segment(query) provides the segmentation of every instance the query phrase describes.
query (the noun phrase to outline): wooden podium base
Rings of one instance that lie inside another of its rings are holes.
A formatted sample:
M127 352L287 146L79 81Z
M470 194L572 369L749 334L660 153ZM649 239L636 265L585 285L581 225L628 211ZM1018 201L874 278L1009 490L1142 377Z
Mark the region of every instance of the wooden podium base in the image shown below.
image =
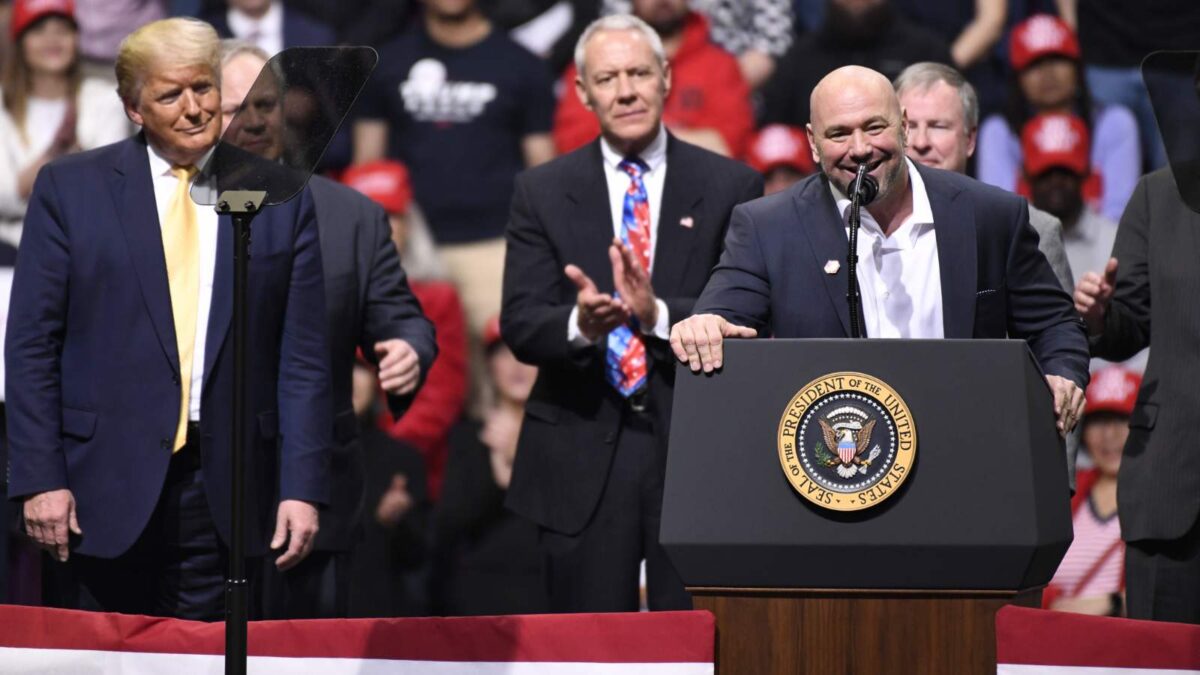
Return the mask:
M717 627L717 675L809 674L814 675L994 675L996 671L995 612L1007 604L1040 607L1041 589L1019 592L975 591L917 591L691 588L695 609L707 609L715 615Z

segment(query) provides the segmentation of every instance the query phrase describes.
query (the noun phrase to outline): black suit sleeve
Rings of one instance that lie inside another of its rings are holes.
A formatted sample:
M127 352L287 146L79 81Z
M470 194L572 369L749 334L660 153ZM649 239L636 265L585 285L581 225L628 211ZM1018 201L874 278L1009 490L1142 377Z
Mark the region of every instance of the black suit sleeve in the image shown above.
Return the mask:
M544 225L536 213L529 196L528 173L517 178L506 236L506 249L501 316L501 331L504 340L519 360L533 365L584 366L599 353L598 349L577 350L572 348L567 338L568 322L574 303L561 301L565 296L560 284L570 284L563 271L563 264L556 254Z
M1012 237L1007 260L1006 280L1009 301L1008 332L1011 337L1027 340L1044 373L1066 377L1085 389L1089 378L1088 371L1089 355L1085 330L1070 298L1058 282L1044 255L1038 250L1039 238L1029 222L1028 206L1024 200L1018 200Z
M363 309L360 349L374 360L374 344L380 341L397 338L405 340L415 351L420 362L421 380L419 384L423 383L437 355L434 325L425 317L419 302L410 289L395 246L390 237L390 227L383 209L373 209L374 213L363 215L370 224L366 237L369 247L368 279ZM397 419L408 408L420 386L413 393L403 396L388 395L389 409Z
M736 190L735 205L743 204L763 196L764 184L762 176L756 172L747 174L741 184ZM686 318L692 314L697 302L698 297L673 297L663 299L669 310L669 321L673 324ZM722 240L726 239L730 227L728 219L723 225ZM664 353L664 359L674 362L674 355L667 349Z
M724 241L724 250L694 308L696 314L716 314L737 325L755 328L762 336L769 323L771 294L769 272L750 210L745 205L734 208L729 228Z
M1151 289L1148 251L1149 246L1150 202L1146 178L1138 182L1123 214L1116 236L1112 256L1118 259L1119 264L1113 298L1106 315L1103 333L1093 340L1093 349L1096 356L1115 361L1128 359L1150 344Z

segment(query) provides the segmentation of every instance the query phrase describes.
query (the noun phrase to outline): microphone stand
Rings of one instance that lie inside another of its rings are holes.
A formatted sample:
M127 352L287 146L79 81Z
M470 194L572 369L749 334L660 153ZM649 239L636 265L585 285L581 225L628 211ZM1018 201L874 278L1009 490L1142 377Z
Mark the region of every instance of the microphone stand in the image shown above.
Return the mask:
M864 338L861 322L860 310L861 299L857 277L857 266L858 258L857 249L863 181L867 174L866 163L858 165L856 176L851 186L851 199L849 229L849 238L847 262L848 286L847 297L849 313L850 333L851 338Z

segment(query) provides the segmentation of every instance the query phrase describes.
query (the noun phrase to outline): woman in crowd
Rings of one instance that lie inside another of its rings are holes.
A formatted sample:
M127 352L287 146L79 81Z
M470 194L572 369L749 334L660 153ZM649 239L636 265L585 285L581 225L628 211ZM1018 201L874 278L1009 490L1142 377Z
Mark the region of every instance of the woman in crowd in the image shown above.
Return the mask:
M1097 105L1091 99L1085 83L1078 40L1066 23L1053 16L1040 13L1016 25L1012 33L1009 54L1013 70L1007 113L989 116L981 125L978 138L977 171L979 180L1005 189L1028 195L1028 188L1020 179L1022 162L1020 132L1028 120L1040 113L1057 112L1077 115L1088 123L1092 138L1091 175L1084 189L1084 196L1094 208L1113 221L1119 220L1142 169L1142 160L1136 119L1128 109L1118 105Z
M0 239L18 245L27 202L37 175L43 165L68 153L90 149L121 140L128 135L130 127L113 83L100 79L83 77L81 73L78 37L72 0L13 0L9 33L13 41L9 59L5 64L0 92L3 104L0 108Z
M1072 501L1074 540L1044 595L1043 604L1051 609L1087 614L1119 616L1123 613L1123 569L1124 551L1117 514L1117 476L1124 445L1129 433L1128 424L1141 383L1141 377L1119 366L1109 366L1094 373L1086 392L1087 402L1083 422L1082 439L1094 466L1077 474L1077 491Z
M483 337L490 383L495 395L480 424L466 424L452 444L443 497L434 512L434 550L431 594L435 613L449 615L485 615L547 612L549 607L542 575L542 561L537 542L537 526L504 508L526 403L536 378L537 368L519 362L501 339L498 318L494 318L486 325Z

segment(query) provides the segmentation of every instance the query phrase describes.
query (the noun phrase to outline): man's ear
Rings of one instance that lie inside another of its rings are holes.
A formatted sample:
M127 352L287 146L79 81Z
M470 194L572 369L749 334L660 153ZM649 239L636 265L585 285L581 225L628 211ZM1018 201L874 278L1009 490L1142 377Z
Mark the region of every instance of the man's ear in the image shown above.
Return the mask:
M576 77L574 82L576 95L583 106L590 111L595 112L594 108L587 93L583 80L583 76L580 72Z
M669 94L671 89L672 79L672 71L669 63L665 63L663 67L664 89L664 100Z
M807 138L809 143L811 156L819 171L821 164L819 155L817 149L817 145L813 128L811 123L809 123L805 126Z
M966 153L966 157L968 158L972 157L975 151L978 134L978 128L974 128L968 132L966 142L967 142Z
M124 103L124 108L127 118L137 126L144 126L144 119L140 113L139 113L134 105L128 103Z

